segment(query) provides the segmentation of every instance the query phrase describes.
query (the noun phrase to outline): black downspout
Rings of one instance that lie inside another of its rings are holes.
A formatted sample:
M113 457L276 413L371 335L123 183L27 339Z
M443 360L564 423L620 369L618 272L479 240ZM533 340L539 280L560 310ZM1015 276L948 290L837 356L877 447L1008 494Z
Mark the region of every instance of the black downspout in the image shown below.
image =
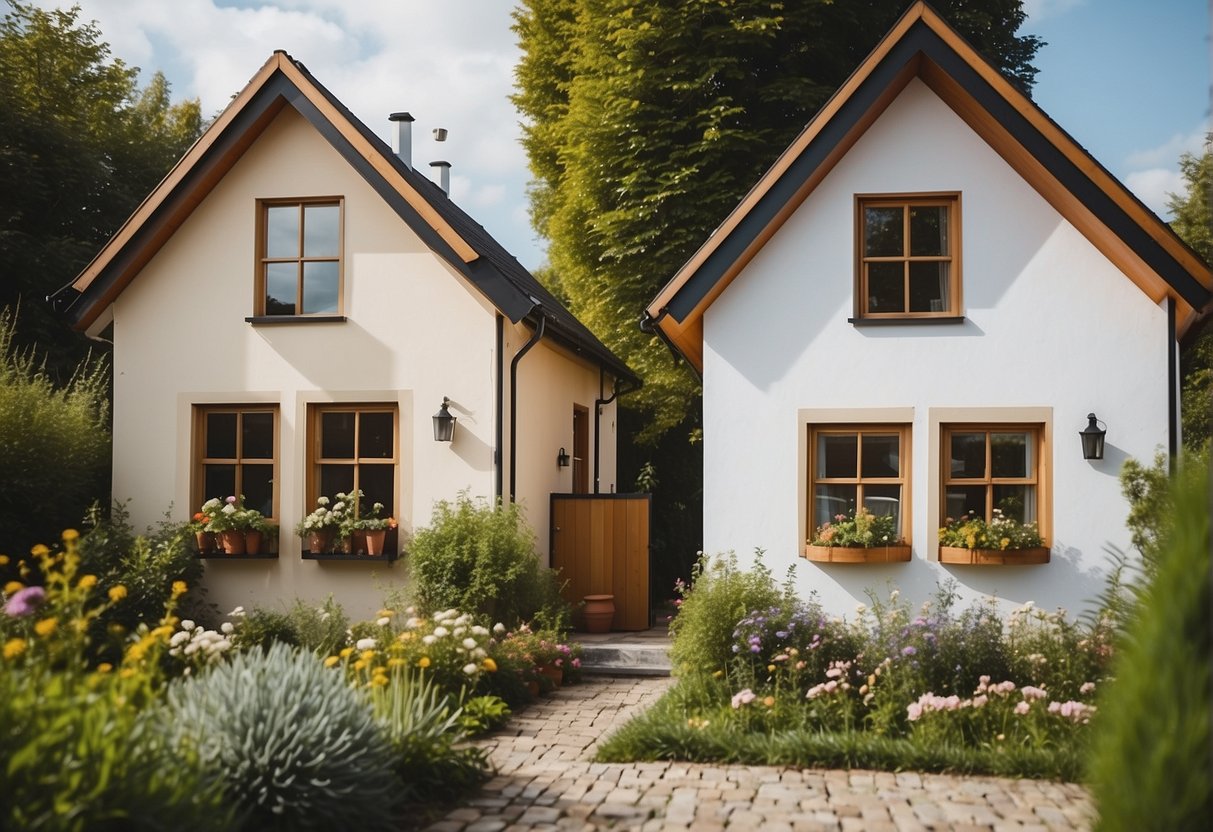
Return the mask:
M517 368L520 361L543 336L546 325L546 318L543 314L540 306L536 304L532 311L537 311L539 315L538 325L533 335L512 359L510 371L511 398L510 405L510 445L511 453L509 491L511 504L515 504L516 481L517 385Z
M1167 298L1167 318L1168 394L1169 454L1169 473L1174 474L1177 470L1177 459L1179 451L1179 384L1177 360L1178 345L1175 339L1176 323L1176 304L1174 298Z
M495 480L494 503L500 502L503 488L503 478L502 459L503 451L504 381L504 319L499 313L496 317L496 346L497 358L496 377L496 395L495 408L496 412L495 461Z
M637 384L620 390L619 378L615 378L612 395L606 399L600 398L595 401L595 429L594 458L594 494L600 493L599 483L600 427L601 408L621 396L639 389L641 385ZM600 366L600 397L602 388L603 370Z

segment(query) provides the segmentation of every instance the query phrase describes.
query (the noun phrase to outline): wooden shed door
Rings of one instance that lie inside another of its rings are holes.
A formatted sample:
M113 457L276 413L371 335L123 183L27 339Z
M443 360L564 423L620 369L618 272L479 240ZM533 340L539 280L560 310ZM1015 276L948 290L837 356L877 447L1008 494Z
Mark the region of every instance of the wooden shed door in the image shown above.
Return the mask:
M650 628L649 589L649 521L651 494L552 494L551 499L551 540L552 566L560 571L560 580L565 583L563 594L570 603L577 605L588 594L614 594L615 613L612 630L644 630Z

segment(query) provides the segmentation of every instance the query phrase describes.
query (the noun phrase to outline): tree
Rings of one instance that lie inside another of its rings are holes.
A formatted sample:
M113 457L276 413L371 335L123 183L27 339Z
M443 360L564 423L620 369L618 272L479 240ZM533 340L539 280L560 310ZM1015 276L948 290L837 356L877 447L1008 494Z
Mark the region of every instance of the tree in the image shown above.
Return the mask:
M55 377L66 378L88 350L87 340L71 335L45 304L44 297L74 278L201 132L200 103L195 99L172 105L168 82L158 72L142 91L137 86L138 70L113 57L96 24L79 22L80 9L43 11L13 0L4 0L10 9L0 22L0 170L0 272L6 276L0 288L0 305L21 306L23 344L38 343L47 355L47 368Z
M649 416L644 438L651 441L695 413L698 384L654 336L640 332L635 323L640 310L704 240L903 12L906 0L834 3L829 0L654 0L640 5L628 0L526 0L514 16L522 51L514 102L528 120L524 140L533 171L532 216L536 229L548 239L551 271L574 311L645 379L645 388L629 401ZM937 5L959 31L1023 88L1030 88L1035 72L1030 62L1041 41L1015 33L1025 17L1020 0L950 0Z
M1183 381L1181 405L1183 440L1186 447L1197 451L1208 445L1213 427L1213 317L1199 324L1200 329L1187 337L1181 353L1181 365ZM1180 159L1180 169L1186 185L1186 193L1169 195L1168 208L1174 218L1170 226L1207 263L1213 263L1213 149L1207 147L1200 157L1185 152Z

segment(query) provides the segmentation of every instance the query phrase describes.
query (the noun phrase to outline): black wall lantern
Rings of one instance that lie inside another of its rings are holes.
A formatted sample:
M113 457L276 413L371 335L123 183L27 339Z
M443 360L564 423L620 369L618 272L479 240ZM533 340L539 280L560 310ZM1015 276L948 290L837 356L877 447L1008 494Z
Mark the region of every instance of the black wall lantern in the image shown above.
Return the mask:
M1094 413L1089 413L1088 417L1089 423L1080 433L1084 460L1098 460L1103 459L1106 433L1106 425L1101 429Z
M557 461L558 467L564 468L569 466L570 462L570 458L564 447L561 447L558 452Z
M448 410L449 398L444 396L440 410L433 417L434 439L439 442L448 442L452 441L456 419Z

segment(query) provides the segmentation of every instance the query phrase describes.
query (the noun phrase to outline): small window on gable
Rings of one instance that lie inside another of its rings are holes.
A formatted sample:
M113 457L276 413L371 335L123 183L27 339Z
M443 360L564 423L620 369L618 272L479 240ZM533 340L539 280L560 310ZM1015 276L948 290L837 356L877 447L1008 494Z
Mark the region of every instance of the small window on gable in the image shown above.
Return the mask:
M857 240L856 317L862 319L956 318L961 314L959 193L857 197Z
M256 315L270 316L342 315L342 222L343 205L340 197L291 201L263 200L259 202L257 304Z

